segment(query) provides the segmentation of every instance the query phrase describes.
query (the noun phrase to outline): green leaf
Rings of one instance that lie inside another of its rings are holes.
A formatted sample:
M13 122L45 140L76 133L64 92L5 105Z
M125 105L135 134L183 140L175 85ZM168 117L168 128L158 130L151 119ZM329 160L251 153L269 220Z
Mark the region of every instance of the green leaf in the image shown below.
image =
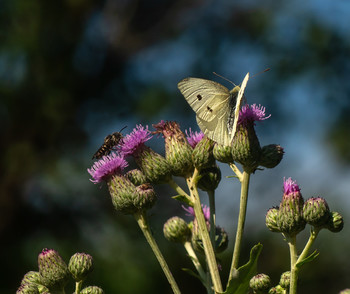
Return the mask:
M257 261L260 254L263 246L259 243L252 248L250 252L250 258L247 264L242 266L235 272L233 277L230 278L227 288L223 294L246 294L249 289L249 282L252 277L257 273Z
M172 198L188 205L192 207L193 207L193 204L191 200L187 197L183 195L175 195L177 196L173 196Z
M295 266L299 268L306 263L310 262L317 258L319 255L319 251L318 253L316 249L314 252L307 257L302 260L296 264L297 265Z

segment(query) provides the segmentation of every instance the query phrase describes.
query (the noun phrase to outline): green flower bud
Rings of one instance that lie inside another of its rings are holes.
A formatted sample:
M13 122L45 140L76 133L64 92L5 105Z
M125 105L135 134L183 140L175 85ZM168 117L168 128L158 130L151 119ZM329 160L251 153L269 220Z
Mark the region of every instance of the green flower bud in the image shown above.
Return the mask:
M141 170L137 169L135 169L128 171L125 175L126 179L127 178L136 186L146 183L147 183L147 179L145 175L143 174Z
M19 288L17 289L16 294L38 294L40 293L36 284L28 283L23 283L25 284L21 284Z
M172 168L170 164L164 157L159 154L155 152L150 148L146 146L143 146L142 150L134 156L136 162L147 179L147 182L150 182L152 184L159 184L168 182L171 177Z
M268 293L271 283L270 277L268 275L261 273L262 274L258 274L251 278L249 284L250 288L252 289L254 293L261 294Z
M286 290L284 289L279 285L275 287L274 287L269 290L268 294L286 294Z
M192 161L192 154L193 150L186 138L185 134L181 131L178 123L173 121L167 122L161 121L161 122L152 126L158 130L153 133L159 133L163 134L165 141L165 152L167 161L169 162L172 168L172 174L175 176L181 176L186 177L192 174L194 168Z
M279 145L275 144L272 144L262 147L261 151L262 151L260 160L259 165L268 168L273 168L277 166L281 161L283 157L284 153L284 152L283 148Z
M260 144L254 129L254 124L247 124L243 125L239 125L235 136L232 143L232 156L234 161L240 163L245 171L249 173L253 173L259 165L262 151L261 150Z
M324 227L329 221L331 217L331 214L327 203L325 199L319 197L315 198L311 197L313 198L310 198L304 203L303 208L303 217L307 223L315 227Z
M26 273L22 279L21 284L28 284L32 283L37 284L41 284L41 277L39 272L34 271L30 271Z
M287 289L289 289L290 283L290 275L291 275L290 271L285 271L287 272L282 273L279 284L282 288Z
M198 182L198 188L199 188L204 191L214 191L218 186L221 180L221 173L220 168L216 165L211 167L210 167L200 170L200 174L201 178Z
M345 289L339 292L339 294L350 294L350 288L346 288L348 289Z
M52 249L43 249L41 253L39 254L38 258L38 262L39 272L41 276L41 280L42 284L48 288L49 290L53 292L58 290L62 290L67 283L69 279L69 274L66 263L64 261L58 253L58 252Z
M195 167L200 170L214 165L215 161L215 159L213 155L213 148L215 144L216 143L208 138L208 137L204 136L202 140L198 142L198 143L195 147L192 154L193 162Z
M217 144L215 144L213 150L213 155L215 159L221 162L226 163L233 163L232 151L230 146L225 146Z
M93 268L93 260L91 255L84 253L75 253L70 259L68 266L68 269L72 275L75 281L78 282L85 280L85 279L90 272L92 272Z
M102 294L105 292L102 289L96 286L89 286L85 288L80 291L80 294Z
M290 178L284 181L284 194L281 202L279 208L279 214L277 220L277 226L281 231L283 233L290 236L294 236L300 232L305 228L306 223L304 219L302 214L304 201L302 196L300 192L300 187Z
M163 231L164 235L167 240L171 242L182 243L184 243L190 239L191 235L191 230L188 225L182 218L176 216L166 220L168 221L164 224Z
M143 184L141 185L136 187L137 193L138 191L138 195L139 196L134 199L134 206L140 210L147 210L153 207L157 199L156 193L155 192L153 188L150 184Z
M270 231L275 232L281 232L277 224L278 223L279 209L278 207L273 207L268 210L266 214L266 225Z
M344 224L343 217L337 212L331 212L331 217L327 225L327 229L334 233L339 232L343 229Z

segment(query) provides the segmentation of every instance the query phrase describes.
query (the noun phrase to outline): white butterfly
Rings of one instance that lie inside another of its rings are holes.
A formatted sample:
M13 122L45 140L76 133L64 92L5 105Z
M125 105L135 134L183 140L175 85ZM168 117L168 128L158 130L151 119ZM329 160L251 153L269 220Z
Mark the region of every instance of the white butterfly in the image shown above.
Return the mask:
M230 91L222 85L214 81L198 78L186 78L178 83L178 87L181 92L189 104L196 113L196 119L199 126L203 133L211 139L221 145L230 146L236 132L238 119L244 93L249 77L249 73L247 73L240 87L236 86Z

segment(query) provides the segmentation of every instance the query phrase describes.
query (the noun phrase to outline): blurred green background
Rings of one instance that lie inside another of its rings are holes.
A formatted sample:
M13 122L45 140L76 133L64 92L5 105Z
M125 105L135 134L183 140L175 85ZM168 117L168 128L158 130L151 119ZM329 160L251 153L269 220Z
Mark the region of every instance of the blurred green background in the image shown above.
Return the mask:
M350 2L325 0L297 1L231 1L108 0L104 1L85 0L46 1L42 0L0 0L0 154L1 158L0 179L0 293L14 293L23 275L30 270L37 270L37 255L44 247L56 249L66 261L76 252L87 252L95 258L95 269L88 283L100 286L108 293L172 293L161 270L132 217L121 215L113 210L105 185L92 185L86 169L92 165L91 156L101 144L106 135L127 126L126 133L139 123L151 125L162 120L177 120L183 128L197 129L194 114L177 89L177 82L188 75L216 80L230 88L229 83L213 75L214 71L239 84L247 72L254 74L268 68L272 70L250 80L246 90L247 102L265 105L271 118L256 126L261 145L277 143L284 147L286 154L281 164L273 170L258 171L252 176L247 222L241 263L246 262L251 246L259 242L264 244L258 271L270 274L274 284L278 283L280 273L288 269L288 248L280 235L268 231L264 226L266 210L280 202L283 177L291 177L300 184L304 197L321 196L326 198L332 210L338 210L345 218L345 229L337 235L323 230L314 247L322 253L318 259L304 268L301 273L299 293L333 293L350 286L349 229L347 225L350 208L350 115ZM205 293L200 283L180 269L192 267L181 246L168 243L162 235L162 224L173 215L186 217L179 204L169 197L175 194L165 186L158 186L159 201L150 212L153 230L183 293ZM227 276L238 207L239 187L237 182L224 177L233 174L222 164L223 179L217 192L218 224L231 233L229 252L221 256L224 277ZM149 144L160 153L164 153L163 140L154 138ZM300 240L301 247L307 236L307 230Z

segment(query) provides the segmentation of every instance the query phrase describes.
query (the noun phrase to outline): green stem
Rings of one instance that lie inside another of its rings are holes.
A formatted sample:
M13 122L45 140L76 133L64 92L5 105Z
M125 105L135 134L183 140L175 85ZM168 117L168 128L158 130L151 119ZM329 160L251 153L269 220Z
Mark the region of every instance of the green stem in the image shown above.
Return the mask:
M291 270L290 283L290 287L289 294L296 294L297 292L298 269L296 266L297 260L298 254L297 256L296 241L296 236L291 236L293 237L288 237L287 239L290 251Z
M242 175L241 184L241 188L240 205L238 221L237 226L236 236L233 254L230 272L229 278L229 282L234 275L238 267L241 248L243 236L245 222L247 206L248 196L249 183L250 179L250 174L245 171L244 171Z
M189 257L190 257L198 273L203 281L204 283L206 280L206 273L203 269L201 265L195 252L194 251L190 241L187 241L183 244ZM208 287L208 286L209 285L205 286ZM210 286L209 287L210 289Z
M170 179L167 183L180 195L186 197L189 202L191 202L191 198L177 183L172 179Z
M194 205L193 207L194 209L195 215L198 225L200 235L202 239L205 254L211 277L215 293L219 293L223 292L222 287L221 281L218 268L214 251L209 235L205 219L203 213L198 192L197 188L197 184L199 179L199 173L197 169L195 169L192 178L188 178L187 181L189 189L191 192L191 198Z
M159 263L167 279L170 284L174 294L179 294L181 293L175 280L162 254L160 251L158 246L150 230L145 212L135 213L134 216L147 241L149 244Z
M216 217L215 198L215 192L213 191L208 191L209 202L210 214L210 237L212 245L215 251L216 244L215 241L216 223Z
M80 294L81 288L82 290L82 285L83 281L78 281L80 282L76 282L75 285L75 292L73 293L77 294Z
M305 259L307 255L308 255L311 248L320 230L321 229L315 228L311 228L310 235L308 241L298 259L296 262L297 263L298 263L304 259Z

